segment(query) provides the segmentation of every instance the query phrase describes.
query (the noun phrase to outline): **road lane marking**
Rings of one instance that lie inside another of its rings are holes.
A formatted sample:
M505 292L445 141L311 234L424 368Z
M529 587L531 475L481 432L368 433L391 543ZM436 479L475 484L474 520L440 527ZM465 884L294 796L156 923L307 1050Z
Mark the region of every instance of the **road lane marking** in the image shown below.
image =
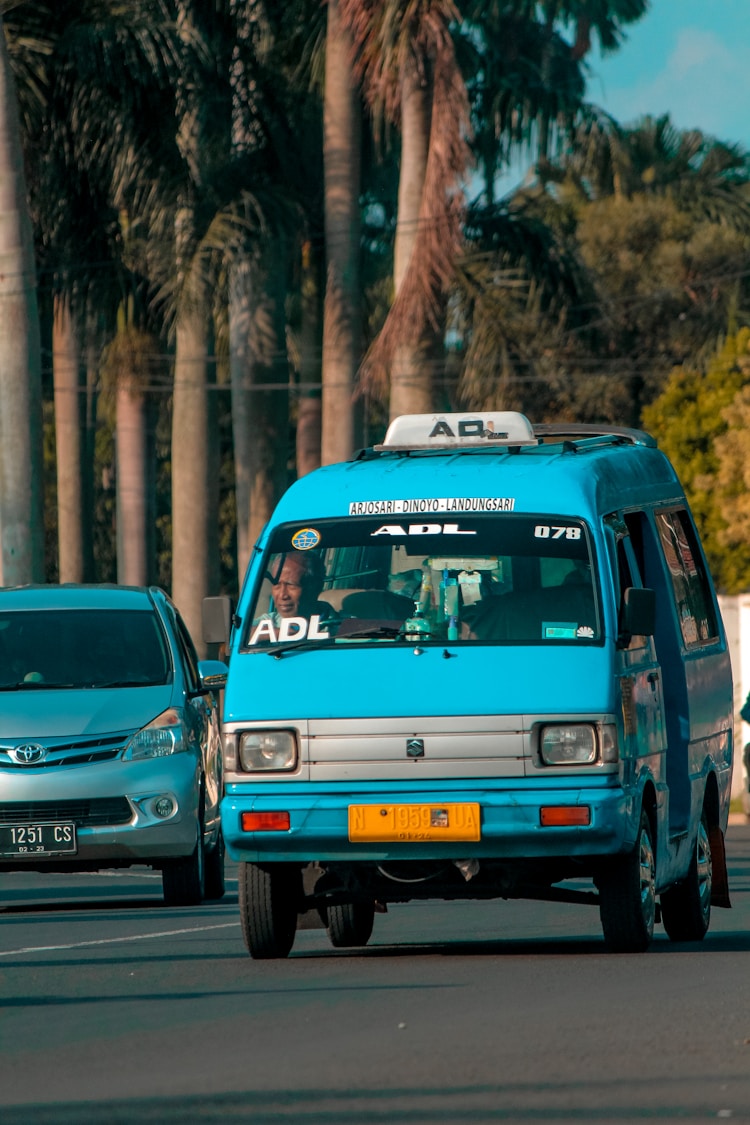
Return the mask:
M186 928L168 931L164 931L101 939L88 940L75 943L34 947L22 947L14 950L0 951L0 957L11 956L32 953L70 950L116 943L170 937L236 927L240 925L239 921L195 928Z

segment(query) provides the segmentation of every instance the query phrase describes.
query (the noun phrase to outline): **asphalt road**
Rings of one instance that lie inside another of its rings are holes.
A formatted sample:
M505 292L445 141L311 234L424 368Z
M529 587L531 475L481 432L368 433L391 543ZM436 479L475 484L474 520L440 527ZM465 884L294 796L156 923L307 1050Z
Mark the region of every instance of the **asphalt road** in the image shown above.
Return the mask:
M660 929L648 955L605 954L595 907L517 902L402 905L377 918L373 939L364 951L336 951L322 929L302 929L288 961L254 962L244 953L232 868L226 900L196 909L167 909L161 902L161 881L148 871L90 876L1 875L0 883L0 1125L103 1125L208 1122L311 1125L430 1125L501 1122L750 1121L750 827L731 826L728 845L733 910L714 910L710 932L702 944L672 944Z

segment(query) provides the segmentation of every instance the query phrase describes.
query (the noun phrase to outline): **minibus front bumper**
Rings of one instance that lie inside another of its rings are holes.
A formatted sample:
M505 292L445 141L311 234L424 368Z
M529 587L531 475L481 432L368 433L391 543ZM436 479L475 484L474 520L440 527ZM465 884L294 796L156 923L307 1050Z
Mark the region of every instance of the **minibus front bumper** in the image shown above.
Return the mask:
M411 785L358 784L356 788L306 783L263 785L262 790L246 783L228 783L222 806L222 826L228 853L235 862L381 862L385 860L444 859L460 856L481 859L520 859L609 856L629 851L634 846L640 810L634 794L625 793L615 777L603 784L582 785L580 777L574 785L555 778L555 783L541 788L538 782L496 785L461 782L432 783L415 788ZM419 833L405 833L400 840L350 840L350 810L352 806L376 806L386 820L394 807L428 809L439 813L444 807L479 807L479 839L459 839L419 838ZM275 826L259 830L252 827L259 822Z

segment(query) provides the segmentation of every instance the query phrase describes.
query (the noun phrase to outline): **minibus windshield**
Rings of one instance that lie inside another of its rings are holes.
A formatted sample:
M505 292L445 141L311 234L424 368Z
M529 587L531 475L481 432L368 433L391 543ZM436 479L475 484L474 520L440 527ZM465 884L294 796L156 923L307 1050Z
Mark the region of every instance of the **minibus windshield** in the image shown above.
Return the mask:
M251 615L244 628L243 648L252 649L303 641L322 645L367 643L424 644L583 644L601 641L600 614L590 538L584 521L567 517L492 513L434 517L418 522L413 518L344 518L278 526L271 536Z

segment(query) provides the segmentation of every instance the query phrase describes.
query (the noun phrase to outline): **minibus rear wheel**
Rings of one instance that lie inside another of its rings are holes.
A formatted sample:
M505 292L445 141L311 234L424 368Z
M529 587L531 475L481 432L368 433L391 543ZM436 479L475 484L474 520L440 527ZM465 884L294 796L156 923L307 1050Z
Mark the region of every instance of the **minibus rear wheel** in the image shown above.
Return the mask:
M600 917L606 945L613 952L644 952L652 941L655 916L655 864L652 827L647 813L642 809L636 846L632 852L613 861L599 878L599 897Z
M329 939L333 947L340 948L366 945L372 933L375 911L373 902L352 902L327 907L325 914Z
M298 909L302 899L302 882L300 869L293 865L280 863L263 866L248 862L240 862L238 874L239 904L243 936L247 950L254 959L278 959L287 957L293 945L297 926Z
M712 879L712 862L707 819L704 809L698 829L695 845L686 880L682 883L661 894L661 913L665 929L671 941L701 941L709 929L711 909Z

